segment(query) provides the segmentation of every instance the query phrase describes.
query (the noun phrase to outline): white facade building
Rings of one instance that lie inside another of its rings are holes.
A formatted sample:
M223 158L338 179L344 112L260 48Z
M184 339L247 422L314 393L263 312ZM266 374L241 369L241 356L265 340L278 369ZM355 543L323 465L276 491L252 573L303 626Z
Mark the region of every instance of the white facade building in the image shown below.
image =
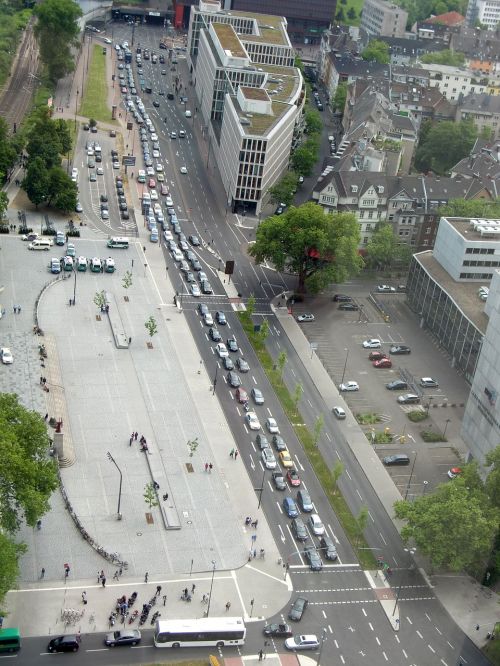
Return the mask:
M469 0L466 18L470 26L473 27L477 21L491 29L495 29L500 21L500 0Z
M451 66L434 64L420 64L421 68L428 71L430 75L429 85L432 87L437 87L440 91L448 100L453 101L458 100L460 95L465 96L490 91L487 82L483 78L473 71Z

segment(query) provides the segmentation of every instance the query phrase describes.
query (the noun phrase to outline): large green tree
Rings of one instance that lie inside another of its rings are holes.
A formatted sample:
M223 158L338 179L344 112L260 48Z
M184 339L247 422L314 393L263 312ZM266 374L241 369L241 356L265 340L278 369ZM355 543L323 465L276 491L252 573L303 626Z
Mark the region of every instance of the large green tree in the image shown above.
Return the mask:
M306 133L310 134L321 133L323 125L321 116L319 112L314 109L307 109L305 113L305 125Z
M454 66L459 67L464 65L465 59L465 54L459 52L446 49L441 51L428 53L421 56L420 61L424 63L429 63Z
M447 205L439 208L438 213L443 216L473 218L500 219L500 199L490 201L481 199L471 200L459 199L449 200Z
M335 94L332 101L332 105L337 111L344 112L345 105L347 97L347 86L348 86L347 82L342 82L338 84L336 89Z
M459 571L472 567L476 567L485 562L489 556L498 527L500 514L498 510L487 503L483 489L477 490L468 486L465 479L458 477L452 483L440 484L434 493L418 498L413 502L401 501L395 502L395 513L397 518L406 520L407 524L401 529L401 536L406 541L413 541L420 552L429 558L434 566Z
M431 170L439 174L443 174L450 170L452 166L468 155L477 137L477 131L472 121L468 120L457 123L450 121L445 121L430 125L424 123L415 157L415 166L420 171L426 172Z
M18 152L9 133L9 128L6 122L3 118L0 118L0 173L3 179L8 173L14 164L17 157Z
M451 11L456 11L465 16L467 8L467 0L397 0L396 4L405 9L409 13L407 24L408 30L417 21L425 19L432 15L436 16Z
M34 11L38 19L35 29L35 33L38 41L42 61L46 67L49 79L54 83L74 70L74 58L72 54L72 47L77 46L77 40L79 33L78 19L82 16L82 12L78 4L72 0L44 0L36 5Z
M47 170L42 157L37 157L29 161L25 177L22 183L22 186L31 202L37 207L47 200L49 189L49 182Z
M65 171L61 167L55 166L48 172L48 192L47 205L54 207L66 212L74 210L77 202L78 189L76 183L74 183Z
M298 207L292 207L281 216L272 216L263 221L257 230L256 241L249 249L249 253L259 262L269 260L281 271L286 269L298 275L298 292L308 289L313 293L317 293L333 282L342 282L359 271L363 264L357 250L360 237L358 224L355 216L349 213L325 214L322 207L314 203L307 203Z
M379 63L386 64L390 63L390 54L389 45L384 42L380 40L371 40L361 54L362 58L367 61L375 61Z
M47 110L43 109L38 112L34 121L28 133L26 149L30 159L41 157L47 169L61 165L61 156L68 153L71 148L72 143L70 134L66 123L62 119L52 120Z
M315 142L308 140L294 151L291 157L291 163L294 170L298 173L305 176L311 176L313 168L318 158L318 151Z
M386 268L396 263L401 264L408 264L411 257L412 251L410 247L399 243L394 233L391 225L384 223L380 223L377 227L366 247L367 261L371 267Z
M292 171L289 171L283 176L281 180L276 183L273 187L269 188L270 199L272 203L284 203L288 206L292 203L294 194L297 188L298 181L298 177L296 173Z

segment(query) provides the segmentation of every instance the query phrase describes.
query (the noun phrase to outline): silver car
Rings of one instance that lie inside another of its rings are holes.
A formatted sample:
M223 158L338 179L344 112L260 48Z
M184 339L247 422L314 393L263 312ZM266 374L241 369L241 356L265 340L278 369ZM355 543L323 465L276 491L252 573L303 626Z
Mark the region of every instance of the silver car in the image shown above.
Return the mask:
M267 469L276 469L276 459L273 452L270 448L264 448L261 453L261 457L264 464Z
M263 405L264 403L264 397L260 389L254 387L254 388L251 389L251 395L256 405Z

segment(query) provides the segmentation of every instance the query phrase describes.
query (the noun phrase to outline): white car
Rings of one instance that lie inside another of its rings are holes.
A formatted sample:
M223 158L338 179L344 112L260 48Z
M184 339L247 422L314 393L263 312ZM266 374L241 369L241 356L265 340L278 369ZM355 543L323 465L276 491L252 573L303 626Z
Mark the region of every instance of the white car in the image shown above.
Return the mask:
M309 517L308 522L311 529L316 536L322 536L325 532L325 528L318 514L312 513Z
M199 297L201 296L201 292L199 287L196 283L191 284L190 292L191 290L191 295L195 297Z
M389 293L396 292L396 288L388 285L378 285L375 290L379 293Z
M310 322L315 320L315 319L314 315L310 313L306 313L298 316L297 319L298 322Z
M173 250L172 255L175 261L178 262L179 262L183 260L183 255L179 248L177 248Z
M107 44L111 44L112 42L112 40L110 38L106 37L105 36L104 41Z
M229 354L225 344L223 343L218 343L216 346L216 351L218 355L220 358L224 358L228 356Z
M155 174L154 168L152 167L147 167L146 171L147 175L148 176L153 177Z
M209 326L213 326L214 325L214 321L212 315L208 312L203 315L203 317L205 325Z
M353 381L347 381L347 382L340 384L339 389L343 392L359 391L359 386L357 382Z
M167 207L173 207L173 200L171 196L167 194L165 202Z
M163 233L164 239L165 241L169 241L173 240L173 235L171 231L167 229Z
M0 351L0 356L3 364L12 364L13 362L13 357L11 352L9 348L1 348Z
M264 464L267 469L276 469L276 459L273 452L269 447L265 447L261 453L261 458Z
M152 132L151 135L151 140L154 141L158 141L158 135L154 132Z
M380 348L381 346L381 341L378 339L371 338L373 339L368 339L363 342L362 344L364 349L373 349Z
M180 169L180 173L183 174L187 174L188 172L187 168L186 166L182 166Z
M277 423L275 419L271 417L269 417L266 421L265 423L266 427L270 434L279 434L279 429Z
M160 157L160 152L158 150L154 149L153 148L152 157L156 159Z
M260 430L261 426L258 418L255 412L250 411L245 414L245 420L250 430Z
M297 635L290 638L285 639L285 647L289 650L299 650L312 649L316 650L321 645L316 635Z
M100 176L104 175L104 171L103 167L97 167L96 171L97 175L102 175Z
M163 165L159 163L157 163L156 166L156 172L159 173L163 173Z
M157 192L155 189L151 189L153 190L150 190L150 197L152 201L157 201L159 197Z

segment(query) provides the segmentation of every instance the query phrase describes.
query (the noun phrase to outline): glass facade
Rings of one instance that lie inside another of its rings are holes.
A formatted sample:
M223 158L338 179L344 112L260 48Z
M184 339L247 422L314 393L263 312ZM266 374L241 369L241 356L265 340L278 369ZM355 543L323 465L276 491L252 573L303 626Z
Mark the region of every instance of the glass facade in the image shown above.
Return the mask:
M464 314L459 306L422 266L416 257L413 257L407 281L407 301L409 306L423 321L424 326L431 331L441 346L451 355L453 366L462 371L468 383L472 383L483 339L483 334Z

